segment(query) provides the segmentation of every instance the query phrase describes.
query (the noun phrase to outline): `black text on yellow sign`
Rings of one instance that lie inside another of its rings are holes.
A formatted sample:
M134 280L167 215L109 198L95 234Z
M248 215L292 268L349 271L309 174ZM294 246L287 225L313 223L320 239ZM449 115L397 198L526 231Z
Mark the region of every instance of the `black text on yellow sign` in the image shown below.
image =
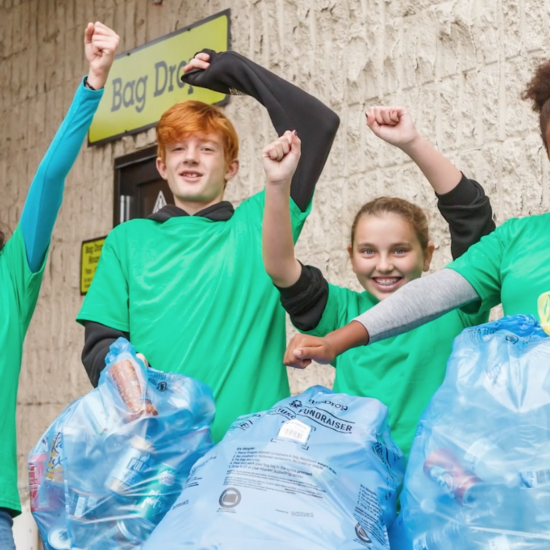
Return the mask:
M89 289L96 271L103 245L107 237L98 238L82 242L81 251L80 282L80 291L81 295L85 295Z
M206 48L216 51L226 51L229 47L230 25L230 11L226 10L215 15L135 49L120 55L116 58L107 81L104 94L89 131L89 145L95 145L146 129L156 124L164 111L179 101L190 99L198 100L211 104L218 104L226 100L227 95L202 88L193 87L182 82L180 78L183 73L183 68L196 52Z

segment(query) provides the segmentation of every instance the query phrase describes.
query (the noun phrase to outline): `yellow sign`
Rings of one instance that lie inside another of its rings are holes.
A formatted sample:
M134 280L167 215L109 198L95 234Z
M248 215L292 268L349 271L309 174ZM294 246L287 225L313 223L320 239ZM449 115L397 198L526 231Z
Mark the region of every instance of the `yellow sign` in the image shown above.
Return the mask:
M226 51L229 47L230 10L226 10L215 15L118 56L112 66L103 97L92 123L89 133L89 145L95 145L150 128L157 123L163 112L179 101L190 99L198 100L211 104L218 104L226 100L227 95L202 88L193 87L181 81L182 69L197 51L207 48L217 51Z
M107 237L103 237L82 242L81 253L80 286L81 295L85 295L89 289L97 268L103 245Z

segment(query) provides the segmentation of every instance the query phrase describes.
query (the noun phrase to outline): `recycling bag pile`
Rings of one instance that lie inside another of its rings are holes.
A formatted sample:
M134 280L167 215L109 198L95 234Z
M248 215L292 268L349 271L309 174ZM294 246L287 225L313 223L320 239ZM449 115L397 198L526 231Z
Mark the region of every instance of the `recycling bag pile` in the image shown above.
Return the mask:
M212 447L210 428L215 409L211 390L205 385L186 376L146 369L126 340L119 338L111 347L107 360L107 368L102 372L98 388L71 404L48 429L30 454L28 462L32 512L37 522L46 550L78 548L93 550L139 548L177 498L193 464Z
M98 388L71 404L49 428L29 456L31 504L46 550L76 549L213 550L333 550L395 550L534 550L550 548L550 340L533 317L518 315L466 330L456 339L444 382L422 416L411 452L401 499L402 511L396 521L396 497L403 480L404 458L390 437L386 407L376 400L335 393L318 385L282 401L269 410L237 419L217 447L212 445L210 426L215 411L212 394L208 387L188 377L146 369L125 339L119 339L111 348Z
M225 438L196 464L181 495L145 544L144 550L214 549L235 550L257 549L268 550L354 550L360 548L375 550L389 549L387 527L394 521L396 510L396 492L403 478L403 456L391 439L387 425L387 408L376 400L335 393L316 385L302 394L281 401L268 411L239 418L231 427Z
M517 315L464 331L455 341L445 380L423 415L411 452L401 500L402 512L391 531L392 550L533 550L550 548L550 341L532 316Z

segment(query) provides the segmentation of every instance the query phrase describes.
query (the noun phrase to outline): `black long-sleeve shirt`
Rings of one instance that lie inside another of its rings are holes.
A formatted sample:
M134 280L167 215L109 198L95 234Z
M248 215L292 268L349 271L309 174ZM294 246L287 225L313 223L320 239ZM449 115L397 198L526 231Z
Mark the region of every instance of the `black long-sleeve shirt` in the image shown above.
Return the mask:
M185 74L182 79L187 83L228 94L252 96L265 106L278 136L289 130L295 130L301 140L301 158L291 184L291 197L303 213L307 209L326 161L339 125L339 118L331 109L309 94L234 51L217 53L210 50L202 50L210 55L210 67L206 70L196 69ZM130 334L93 322L85 322L85 342L82 354L82 360L92 384L96 386L111 344L120 336L131 340ZM225 200L196 214L221 223L233 215L233 206ZM151 217L163 222L173 216L189 215L179 208L170 204Z
M454 260L465 253L469 247L476 243L484 236L492 232L495 228L490 200L485 194L481 185L474 180L468 179L463 175L461 180L455 188L446 194L438 195L438 207L442 215L448 223L451 237L451 252ZM319 324L326 306L329 292L328 282L318 268L311 266L302 266L300 278L293 286L285 288L279 288L282 305L289 314L292 322L299 330L306 331L312 330Z

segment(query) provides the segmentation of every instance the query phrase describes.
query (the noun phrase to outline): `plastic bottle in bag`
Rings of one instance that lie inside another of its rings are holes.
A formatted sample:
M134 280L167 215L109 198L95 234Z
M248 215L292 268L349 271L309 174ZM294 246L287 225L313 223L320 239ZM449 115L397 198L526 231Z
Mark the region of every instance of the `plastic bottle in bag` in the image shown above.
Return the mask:
M451 548L454 550L463 550L468 542L464 539L465 537L464 528L457 524L449 524L444 529L437 531L430 531L423 534L413 541L413 550L450 550Z
M488 483L503 483L510 487L521 485L521 479L518 473L511 470L505 459L505 451L486 437L479 438L466 450L465 459L466 466L478 477L482 480Z
M179 494L193 464L213 446L210 427L215 410L212 392L207 386L187 376L148 369L138 360L131 344L119 338L111 347L107 359L107 366L101 375L98 387L69 406L48 429L29 456L29 476L31 487L32 512L38 524L45 550L85 549L90 550L128 550L140 548L150 533Z

